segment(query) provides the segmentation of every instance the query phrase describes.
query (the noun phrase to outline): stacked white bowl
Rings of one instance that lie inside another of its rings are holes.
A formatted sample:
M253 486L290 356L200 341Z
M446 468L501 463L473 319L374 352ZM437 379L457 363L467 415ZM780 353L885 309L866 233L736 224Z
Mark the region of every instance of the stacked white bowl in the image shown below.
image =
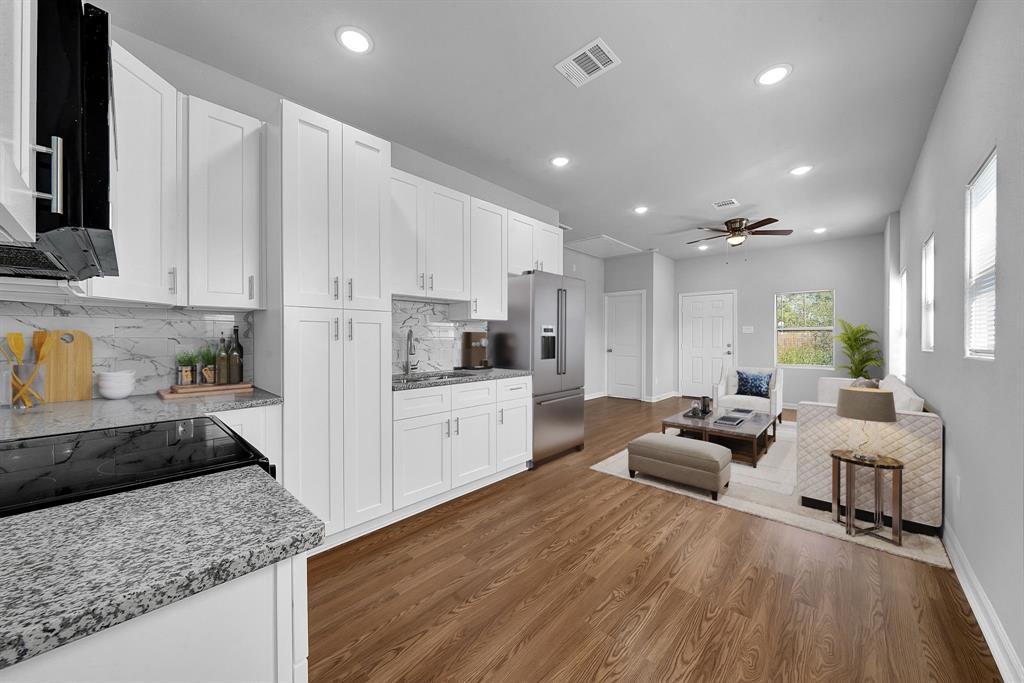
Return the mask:
M130 395L134 388L135 382L135 373L131 370L121 370L123 371L100 372L96 373L96 382L98 393L103 397L109 399L121 399Z

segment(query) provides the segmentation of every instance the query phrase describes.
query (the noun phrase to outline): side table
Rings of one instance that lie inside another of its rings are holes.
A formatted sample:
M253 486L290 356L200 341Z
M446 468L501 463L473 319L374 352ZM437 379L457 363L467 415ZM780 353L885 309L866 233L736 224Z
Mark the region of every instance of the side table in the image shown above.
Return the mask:
M851 450L832 450L831 454L832 462L832 515L835 522L845 524L847 535L866 534L902 546L902 478L904 463L896 458L879 455L870 460L859 457ZM856 517L856 467L872 468L874 472L874 526L865 528L858 528L855 523ZM892 529L891 537L887 537L876 532L884 527L884 500L882 494L883 475L885 471L891 471L892 487L892 509L891 513ZM844 462L846 466L846 511L845 520L840 519L841 466Z

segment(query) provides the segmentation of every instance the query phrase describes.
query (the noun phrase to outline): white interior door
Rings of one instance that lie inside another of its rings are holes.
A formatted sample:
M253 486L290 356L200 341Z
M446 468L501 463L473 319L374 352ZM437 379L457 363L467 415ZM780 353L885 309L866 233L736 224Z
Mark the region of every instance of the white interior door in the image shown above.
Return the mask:
M644 328L643 296L640 292L606 294L606 352L607 360L606 371L608 396L617 398L640 399L642 395Z
M681 335L681 394L688 396L711 396L713 384L718 383L724 369L733 367L735 363L734 317L735 297L733 292L708 294L684 295L680 303Z

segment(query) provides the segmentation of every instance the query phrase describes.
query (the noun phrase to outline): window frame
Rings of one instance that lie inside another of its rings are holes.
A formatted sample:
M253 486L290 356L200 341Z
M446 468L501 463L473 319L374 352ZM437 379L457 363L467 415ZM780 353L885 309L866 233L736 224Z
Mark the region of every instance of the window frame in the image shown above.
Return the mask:
M987 361L995 361L995 336L997 299L993 306L993 347L991 353L972 351L970 333L971 327L971 291L972 287L971 274L972 260L971 262L972 214L971 207L973 190L978 180L992 164L995 176L996 206L996 218L994 228L994 254L992 270L993 286L993 293L995 297L997 283L998 251L998 149L992 149L965 187L964 200L965 215L964 220L964 270L963 293L963 350L965 359Z
M793 369L826 370L835 371L836 347L836 294L835 289L812 289L807 290L776 292L773 296L773 366L782 368ZM794 328L783 328L795 331L805 330L810 331L828 331L832 336L832 363L828 365L784 364L778 362L778 334L780 330L778 326L778 303L780 297L799 294L826 293L830 293L832 298L832 328L822 327Z
M908 281L908 270L905 266L897 274L891 283L889 301L889 327L887 355L887 371L902 380L906 380L908 357Z
M935 325L936 307L935 284L935 234L931 233L922 245L921 256L921 352L930 353L935 351ZM926 337L926 331L930 334Z

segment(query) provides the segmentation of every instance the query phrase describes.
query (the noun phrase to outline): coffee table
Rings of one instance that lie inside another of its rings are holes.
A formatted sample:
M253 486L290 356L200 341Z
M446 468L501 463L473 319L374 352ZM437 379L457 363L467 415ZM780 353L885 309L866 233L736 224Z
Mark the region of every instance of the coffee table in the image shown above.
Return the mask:
M733 452L733 459L755 467L759 460L776 440L776 419L767 413L754 412L746 415L744 421L736 426L715 424L715 420L724 415L732 414L729 410L714 411L705 418L688 417L681 412L662 420L662 434L670 427L680 429L680 436L695 437L705 441L713 441L729 447Z

